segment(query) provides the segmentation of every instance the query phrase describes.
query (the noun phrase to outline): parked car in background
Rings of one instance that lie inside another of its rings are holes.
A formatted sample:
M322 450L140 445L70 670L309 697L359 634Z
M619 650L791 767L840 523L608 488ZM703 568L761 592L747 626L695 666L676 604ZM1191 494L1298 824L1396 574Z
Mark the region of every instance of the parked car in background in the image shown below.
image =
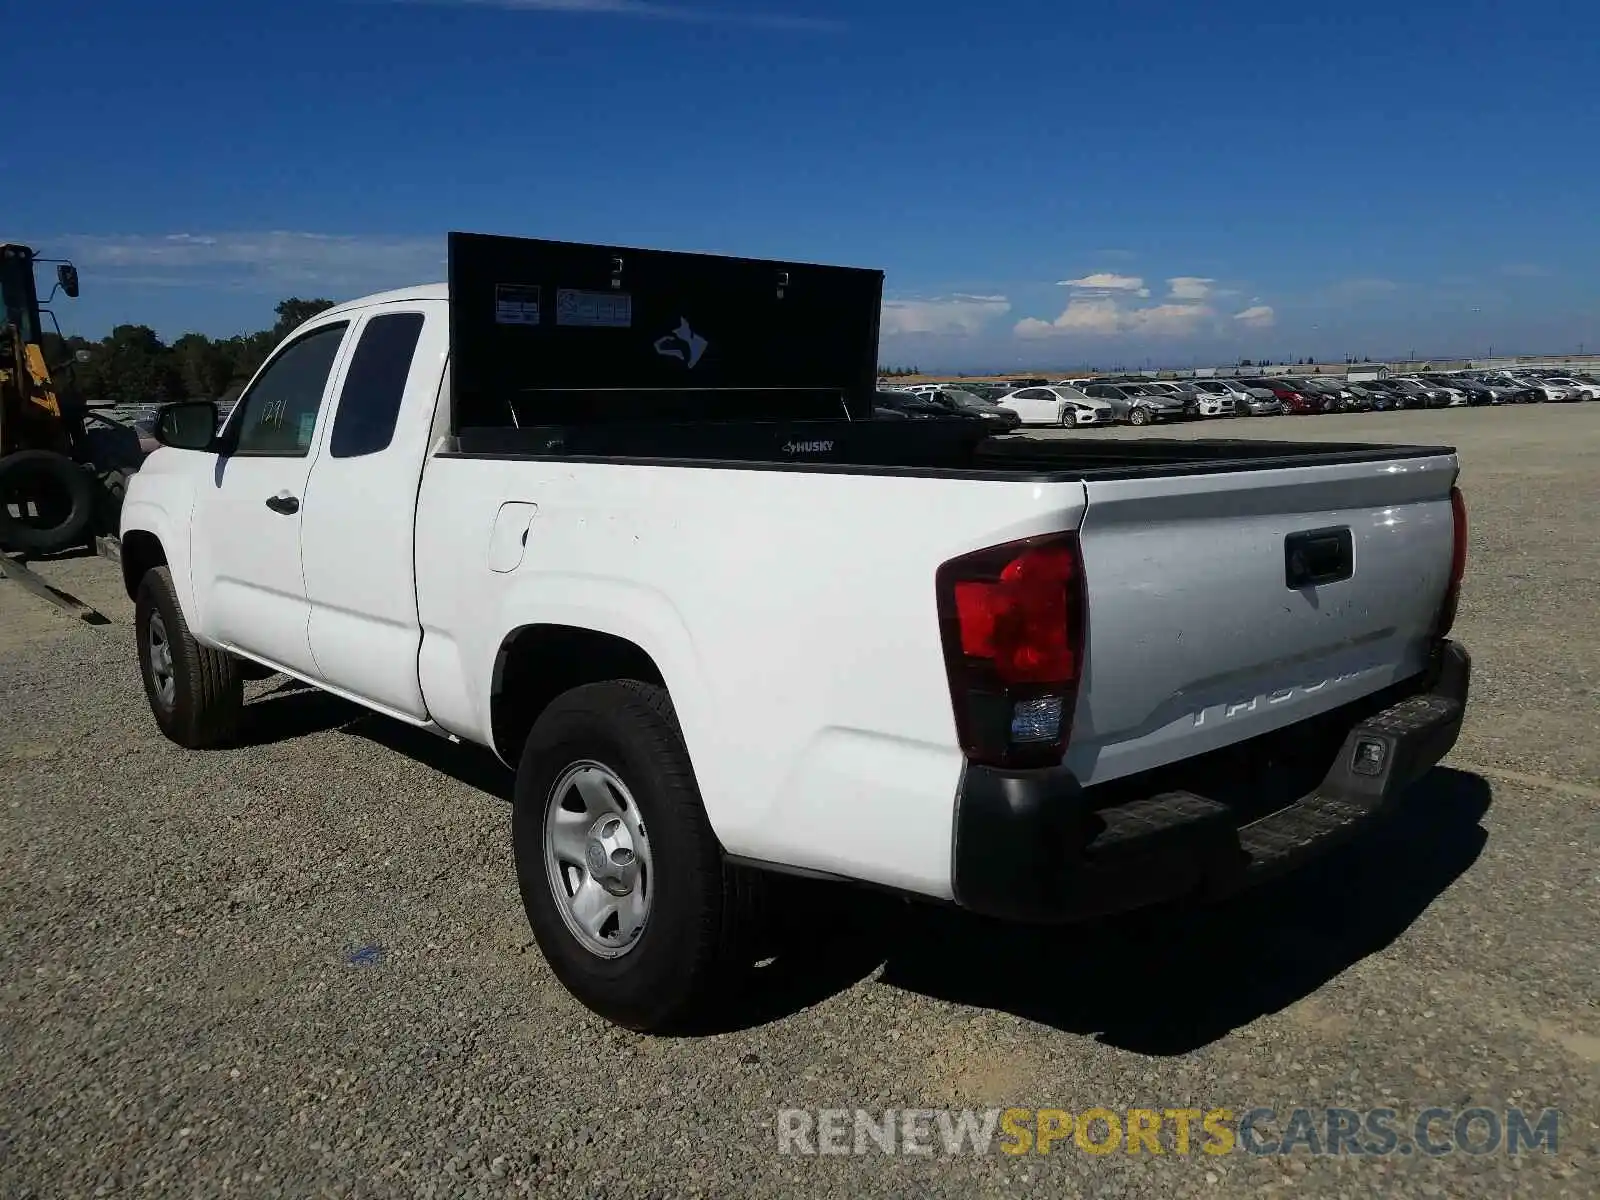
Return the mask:
M874 409L888 409L908 418L925 419L948 417L950 413L945 407L933 401L907 391L879 389L875 395Z
M1467 407L1470 401L1467 391L1461 384L1450 377L1437 375L1424 375L1415 377L1421 385L1428 388L1443 399L1440 407Z
M989 382L962 381L959 385L960 389L978 397L983 400L993 402L1001 396L1008 394L1017 389L1010 386Z
M1487 376L1473 376L1474 383L1490 392L1492 404L1498 405L1533 402L1536 398L1531 389L1520 387L1506 380L1502 380Z
M1523 381L1539 393L1543 402L1560 403L1568 400L1568 389L1541 376L1529 375L1521 377Z
M1565 389L1567 401L1600 399L1600 385L1584 382L1578 379L1566 376L1556 376L1545 379L1547 385Z
M950 388L939 388L931 391L917 393L919 397L943 406L955 415L976 417L989 423L997 433L1010 433L1022 424L1019 414L1012 409L981 398L974 394L963 390Z
M1447 393L1427 386L1412 377L1395 377L1386 381L1392 389L1406 396L1412 402L1407 406L1417 408L1442 407L1448 403L1449 397Z
M1227 381L1212 379L1199 379L1194 381L1194 385L1202 397L1202 415L1251 415L1249 407L1250 395L1247 389L1236 387ZM1226 401L1226 412L1208 413L1205 406L1208 401ZM1277 402L1267 393L1267 398Z
M1288 383L1282 377L1250 377L1244 381L1250 386L1263 388L1270 391L1283 407L1285 412L1295 415L1312 415L1322 412L1324 405L1322 397L1314 395L1308 395L1300 389Z
M1396 379L1387 379L1366 381L1363 386L1383 392L1390 400L1390 407L1396 409L1409 409L1426 407L1427 399L1426 394L1417 389L1402 387Z
M1252 386L1237 377L1211 381L1229 390L1235 398L1237 415L1257 416L1280 415L1285 411L1283 404L1270 388Z
M1219 396L1202 389L1195 381L1156 381L1154 385L1182 398L1191 416L1213 418L1233 416L1235 407L1231 396Z
M1337 413L1345 410L1343 391L1339 383L1330 379L1319 377L1289 376L1284 378L1285 383L1296 388L1305 396L1320 401L1322 413Z
M1495 403L1494 394L1489 388L1475 380L1463 375L1451 375L1433 374L1421 377L1427 382L1447 388L1462 397L1462 403L1469 406L1486 406Z
M1001 398L1002 405L1014 411L1024 425L1045 426L1069 426L1108 424L1114 419L1113 407L1104 400L1096 400L1075 388L1063 385L1049 385L1020 389Z
M1088 397L1106 401L1118 419L1140 427L1164 420L1179 420L1187 415L1186 405L1181 398L1146 384L1122 382L1118 383L1092 383L1083 390Z
M1365 382L1354 384L1346 383L1346 389L1361 399L1368 411L1391 411L1399 407L1398 399L1392 392Z
M1362 389L1341 380L1332 382L1339 400L1340 412L1369 412L1373 406L1371 394Z

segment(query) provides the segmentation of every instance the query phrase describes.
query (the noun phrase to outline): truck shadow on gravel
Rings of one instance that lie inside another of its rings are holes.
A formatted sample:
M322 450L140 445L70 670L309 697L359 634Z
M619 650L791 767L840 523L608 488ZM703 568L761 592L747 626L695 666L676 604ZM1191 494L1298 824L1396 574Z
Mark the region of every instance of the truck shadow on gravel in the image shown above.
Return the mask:
M949 1003L996 1010L1137 1053L1158 1056L1186 1054L1306 997L1356 963L1390 945L1477 859L1488 837L1479 823L1493 796L1481 776L1437 768L1416 784L1395 817L1297 873L1204 907L1172 905L1070 926L1022 926L992 921L947 908L905 902L840 886L782 883L781 888L810 889L800 903L783 904L778 916L794 939L761 969L752 971L733 1006L718 1018L717 1030L744 1028L791 1015L868 977L881 966L878 983Z
M378 715L360 706L295 680L274 677L275 684L247 702L240 744L246 746L266 745L333 730L375 742L405 757L509 803L513 775L488 752L477 747L452 743L444 738Z
M1157 908L1077 927L1012 927L950 912L919 911L905 916L886 956L882 983L945 1001L995 1009L1138 1053L1176 1056L1204 1046L1240 1027L1301 1000L1362 959L1389 946L1477 859L1488 837L1479 822L1492 801L1491 787L1480 776L1437 768L1416 783L1394 818L1298 872L1210 906Z
M993 1009L1139 1053L1160 1056L1188 1053L1309 995L1356 963L1393 943L1479 857L1487 836L1480 823L1493 798L1488 782L1474 774L1438 767L1415 784L1393 818L1296 873L1215 904L1156 908L1070 926L1018 926L846 886L773 876L755 961L698 1033L723 1033L784 1019L826 1001L879 972L875 982L950 1003ZM477 790L510 802L513 776L486 751L445 741L312 689L283 684L250 703L246 742L259 745L332 729L373 741Z

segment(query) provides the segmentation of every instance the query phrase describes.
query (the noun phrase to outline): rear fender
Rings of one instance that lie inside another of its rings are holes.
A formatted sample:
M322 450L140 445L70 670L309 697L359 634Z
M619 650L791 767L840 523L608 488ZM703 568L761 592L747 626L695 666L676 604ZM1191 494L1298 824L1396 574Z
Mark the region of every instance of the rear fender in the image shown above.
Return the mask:
M704 773L713 756L698 752L712 742L716 705L706 686L706 675L683 617L664 593L644 586L602 577L555 574L522 575L518 578L503 594L497 607L496 638L482 649L486 656L476 673L483 683L479 695L480 739L485 745L494 745L491 715L495 662L504 639L523 626L544 624L569 626L606 634L635 644L649 656L660 673L671 698L714 830L718 824L720 787Z

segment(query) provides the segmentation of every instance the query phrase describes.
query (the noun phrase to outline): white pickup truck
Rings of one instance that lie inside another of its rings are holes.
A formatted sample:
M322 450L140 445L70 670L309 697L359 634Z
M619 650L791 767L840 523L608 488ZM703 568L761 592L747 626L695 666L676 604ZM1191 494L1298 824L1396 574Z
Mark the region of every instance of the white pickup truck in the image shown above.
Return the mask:
M772 870L868 883L1004 919L1065 922L1160 900L1205 900L1298 864L1382 814L1456 741L1471 664L1450 633L1463 573L1467 528L1449 448L1229 441L1063 440L986 436L976 421L872 421L881 274L862 270L453 233L447 283L375 295L322 312L288 337L257 373L219 433L210 403L169 406L122 509L122 562L149 704L163 734L189 748L226 745L248 717L240 679L281 671L408 724L488 748L515 771L514 854L526 916L554 971L582 1002L620 1025L656 1031L690 1022L739 959L748 887Z

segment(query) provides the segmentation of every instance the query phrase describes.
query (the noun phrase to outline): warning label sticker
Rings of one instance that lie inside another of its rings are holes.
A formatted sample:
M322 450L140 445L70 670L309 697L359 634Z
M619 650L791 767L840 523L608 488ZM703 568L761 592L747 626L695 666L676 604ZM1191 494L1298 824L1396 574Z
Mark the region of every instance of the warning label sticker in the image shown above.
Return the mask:
M539 325L541 318L541 288L536 285L497 284L496 289L495 319L498 324Z
M557 325L617 328L630 328L632 324L631 296L627 293L558 289L556 319Z

